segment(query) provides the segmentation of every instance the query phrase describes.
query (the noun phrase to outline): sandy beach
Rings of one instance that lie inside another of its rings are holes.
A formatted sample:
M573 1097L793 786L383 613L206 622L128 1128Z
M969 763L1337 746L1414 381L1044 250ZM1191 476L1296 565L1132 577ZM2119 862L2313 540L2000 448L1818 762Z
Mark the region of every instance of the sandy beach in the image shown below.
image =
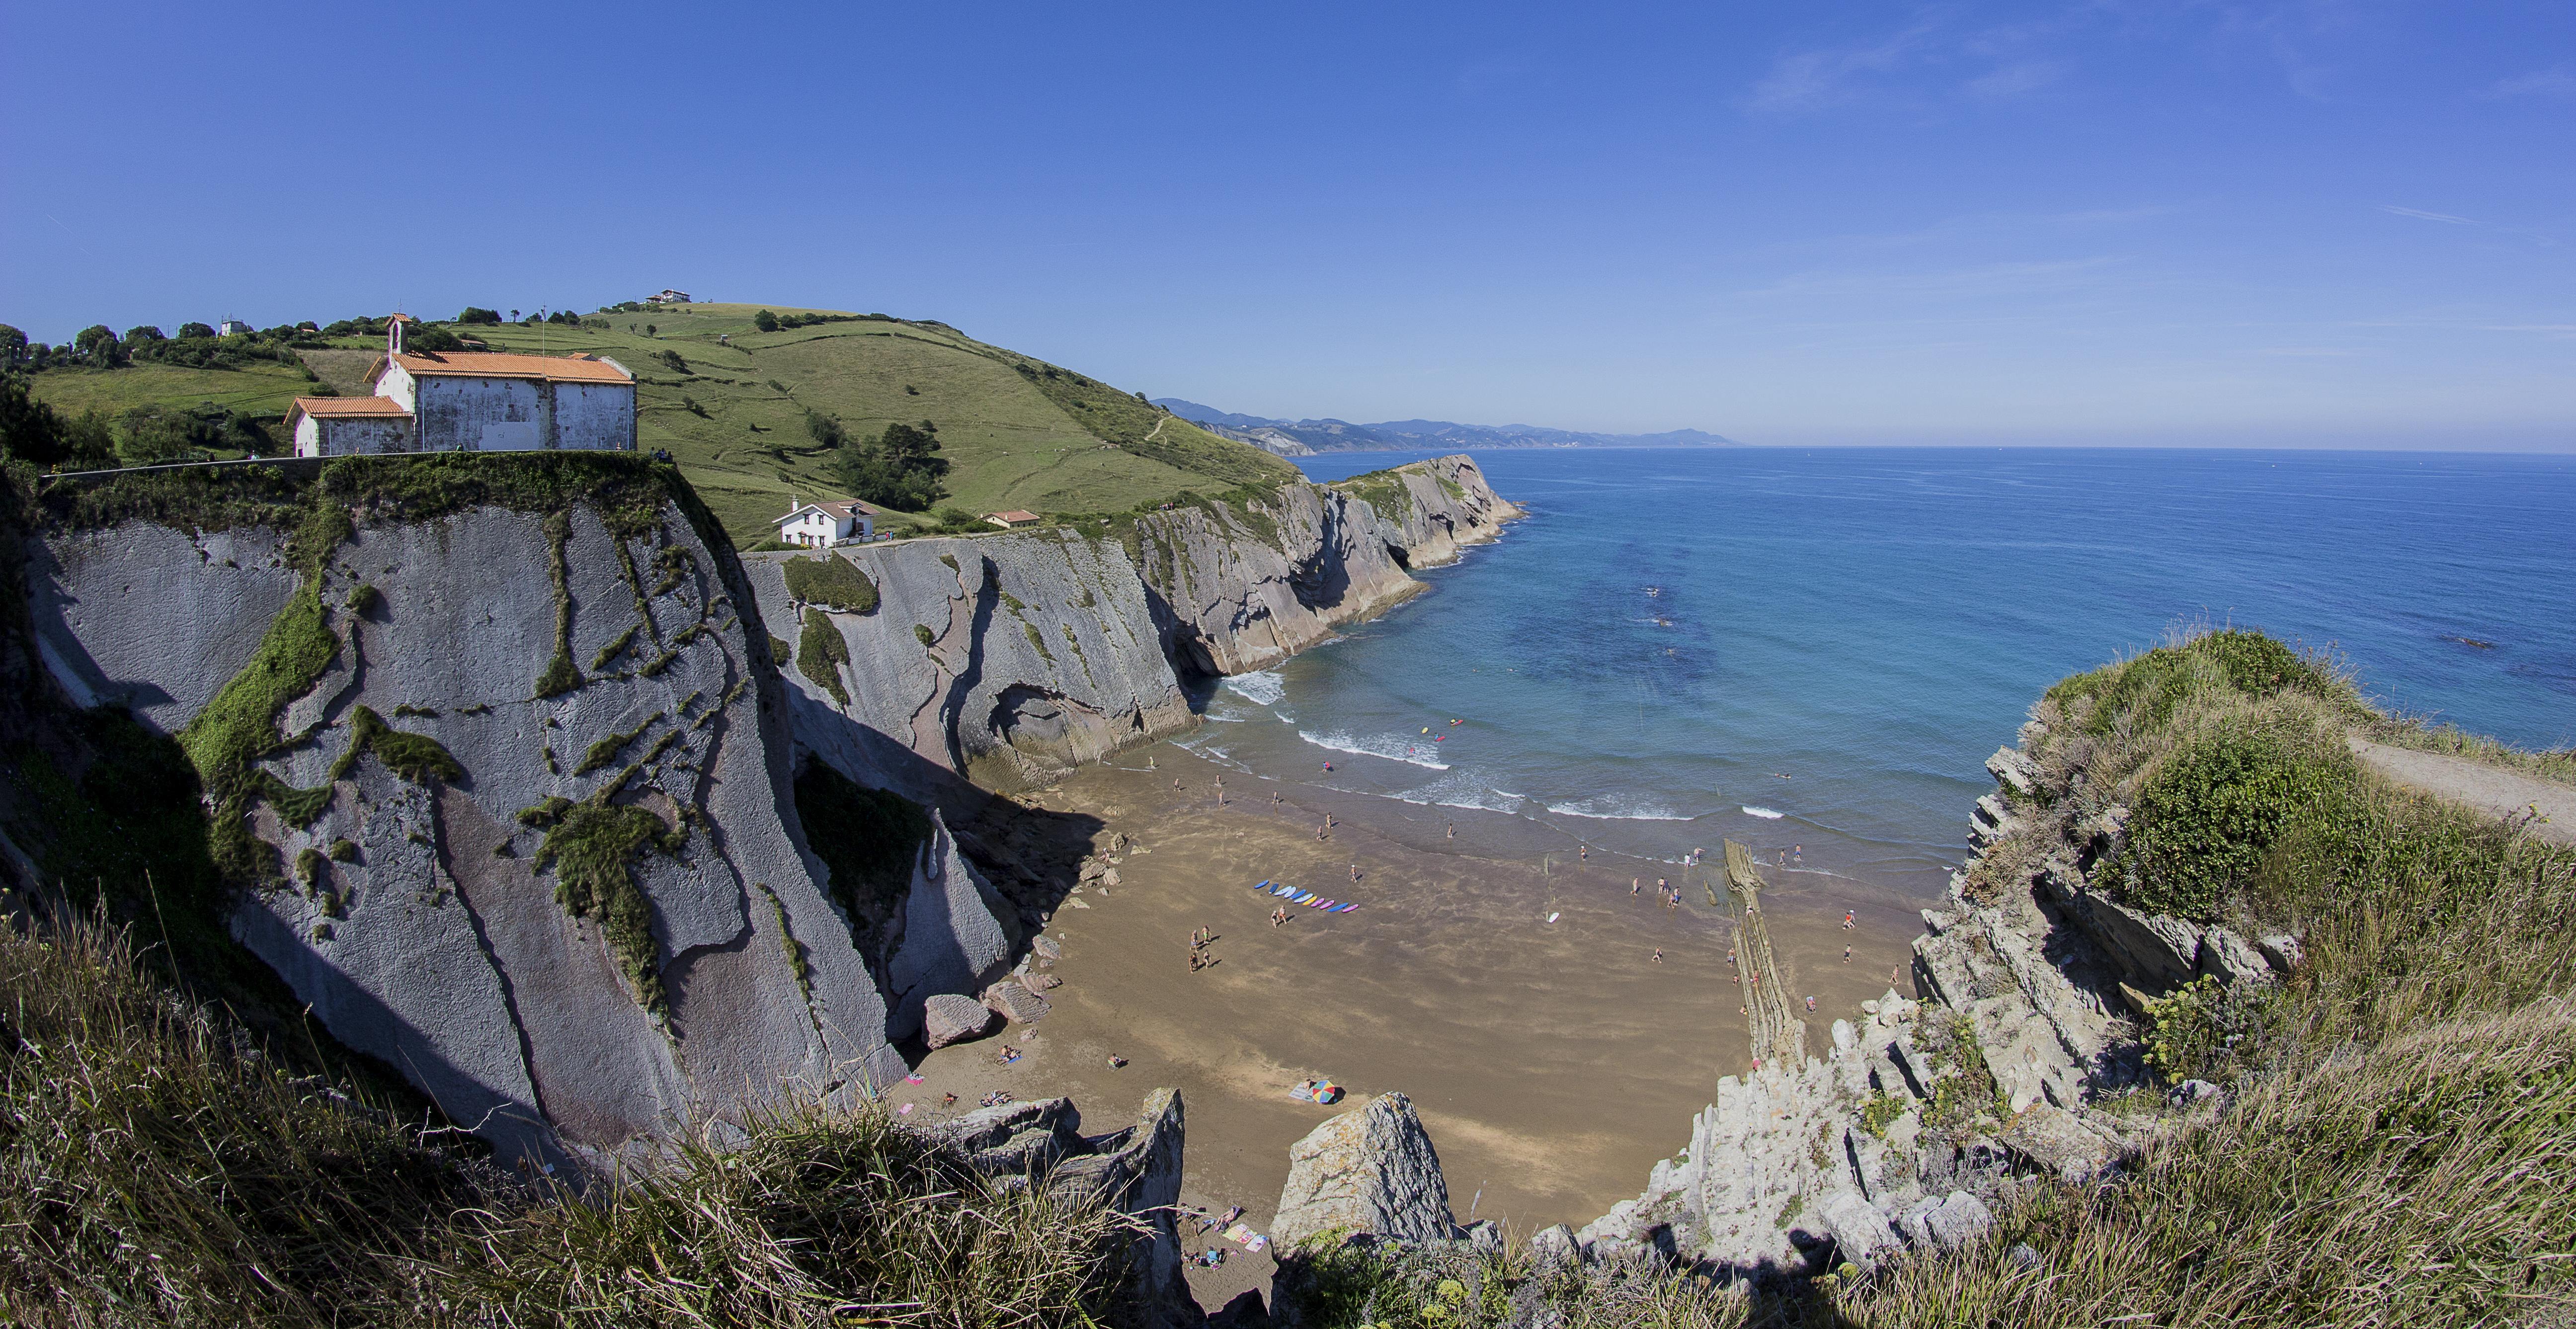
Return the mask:
M1152 1087L1178 1087L1187 1113L1186 1201L1218 1213L1240 1204L1255 1231L1266 1227L1286 1177L1289 1145L1338 1110L1290 1099L1290 1086L1323 1075L1358 1097L1398 1090L1413 1098L1442 1157L1457 1219L1498 1218L1522 1233L1559 1221L1580 1225L1641 1188L1653 1163L1676 1150L1719 1077L1750 1068L1724 916L1676 866L1601 853L1479 857L1472 823L1435 851L1347 819L1320 841L1320 792L1225 770L1163 743L1130 752L1031 797L1046 808L1098 817L1102 845L1122 831L1134 841L1109 883L1070 896L1047 930L1063 948L1047 1018L928 1055L895 1096L921 1122L968 1110L997 1088L1023 1099L1071 1095L1090 1134L1120 1128ZM1813 890L1806 873L1774 871L1766 907L1788 982L1817 1001L1810 1046L1907 963L1919 920L1880 892ZM1270 1261L1235 1251L1224 1270L1194 1271L1193 1286L1211 1307L1235 1290L1266 1284ZM1250 888L1268 878L1363 906L1331 916L1296 907L1281 927L1267 917L1282 902ZM1214 967L1191 971L1189 936L1209 928ZM1654 899L1659 875L1685 888L1685 905L1669 909Z

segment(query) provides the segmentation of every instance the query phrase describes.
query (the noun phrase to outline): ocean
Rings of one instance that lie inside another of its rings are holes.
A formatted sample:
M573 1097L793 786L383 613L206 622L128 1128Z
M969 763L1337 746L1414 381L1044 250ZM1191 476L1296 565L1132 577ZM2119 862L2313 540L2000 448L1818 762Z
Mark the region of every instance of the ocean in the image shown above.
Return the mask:
M2538 748L2576 745L2576 458L2493 455L2211 451L1746 448L1699 450L1508 450L1474 453L1495 488L1533 514L1455 565L1422 573L1430 592L1281 666L1219 683L1187 747L1242 772L1297 784L1425 847L1447 844L1450 826L1481 853L1570 855L1580 847L1665 861L1731 837L1836 889L1907 901L1931 899L1964 857L1968 809L1992 785L1982 766L2049 684L2200 623L2252 626L2343 657L2379 704ZM1312 479L1333 480L1429 454L1363 453L1299 459Z

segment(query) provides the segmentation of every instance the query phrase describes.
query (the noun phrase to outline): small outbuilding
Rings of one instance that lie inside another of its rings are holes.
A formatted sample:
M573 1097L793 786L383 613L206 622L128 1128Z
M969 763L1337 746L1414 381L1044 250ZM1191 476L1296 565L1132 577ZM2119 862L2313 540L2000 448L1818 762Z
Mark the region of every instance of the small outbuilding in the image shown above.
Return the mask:
M412 452L418 450L413 414L400 403L385 397L298 398L292 403L286 421L297 457L313 457Z
M1011 510L984 514L984 520L1003 529L1012 529L1035 525L1043 519L1037 514L1022 510Z
M784 543L816 548L873 539L873 518L880 512L865 503L854 500L811 503L798 507L773 523L778 529L778 539Z

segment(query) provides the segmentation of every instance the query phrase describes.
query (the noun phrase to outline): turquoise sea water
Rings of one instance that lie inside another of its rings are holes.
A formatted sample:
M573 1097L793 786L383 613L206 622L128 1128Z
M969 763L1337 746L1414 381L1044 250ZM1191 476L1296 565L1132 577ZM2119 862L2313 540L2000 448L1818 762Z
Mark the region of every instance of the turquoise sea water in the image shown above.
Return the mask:
M2530 746L2576 745L2576 458L2417 454L1985 450L1516 450L1475 454L1495 488L1534 514L1455 566L1426 573L1432 592L1278 668L1221 683L1190 746L1241 770L1316 787L1412 839L1436 842L1451 821L1481 847L1519 853L1594 847L1666 859L1726 837L1894 896L1930 896L1963 857L1967 810L1990 783L1981 766L2049 684L2200 620L2248 625L2341 653L2382 703ZM1376 453L1301 459L1314 479L1337 479L1417 455Z

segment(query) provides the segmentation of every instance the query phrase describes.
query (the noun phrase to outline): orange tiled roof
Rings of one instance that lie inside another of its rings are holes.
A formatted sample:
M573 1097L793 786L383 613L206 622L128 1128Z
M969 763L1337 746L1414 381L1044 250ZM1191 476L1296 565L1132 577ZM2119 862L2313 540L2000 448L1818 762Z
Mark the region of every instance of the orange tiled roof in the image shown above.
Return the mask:
M325 398L297 398L290 404L289 421L298 413L319 418L340 417L407 418L412 414L393 399L382 397L329 397Z
M1042 519L1036 514L1022 510L1013 510L987 514L988 520L998 520L1016 524L1037 522Z
M633 384L633 377L609 361L574 356L558 357L499 352L458 352L442 353L406 352L391 358L414 377L464 376L539 379L556 382L582 382L612 384ZM371 372L370 381L384 369L381 361Z

